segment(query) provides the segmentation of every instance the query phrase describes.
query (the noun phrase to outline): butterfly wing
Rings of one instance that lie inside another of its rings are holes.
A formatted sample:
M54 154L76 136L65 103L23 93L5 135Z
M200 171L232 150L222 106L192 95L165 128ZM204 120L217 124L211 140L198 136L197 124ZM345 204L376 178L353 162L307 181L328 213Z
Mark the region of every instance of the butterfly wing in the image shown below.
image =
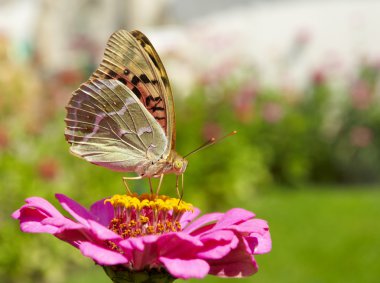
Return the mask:
M67 107L67 111L65 137L71 145L70 149L72 153L92 163L118 171L137 171L139 166L158 160L166 150L168 142L162 127L154 118L131 90L117 80L94 79L83 84L74 93Z
M108 41L104 55L104 58L99 67L94 73L90 79L100 78L105 79L114 79L119 81L132 91L138 98L148 111L161 126L164 131L168 141L167 147L163 155L164 159L168 156L171 150L175 148L175 119L174 104L170 86L166 71L158 55L153 46L145 35L138 31L133 31L130 33L124 30L119 30L112 35Z

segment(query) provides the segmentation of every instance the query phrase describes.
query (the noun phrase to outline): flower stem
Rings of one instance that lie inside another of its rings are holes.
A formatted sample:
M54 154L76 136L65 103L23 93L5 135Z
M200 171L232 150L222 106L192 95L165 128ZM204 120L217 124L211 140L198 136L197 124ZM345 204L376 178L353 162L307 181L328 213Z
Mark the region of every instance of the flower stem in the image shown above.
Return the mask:
M122 266L103 266L103 268L109 278L115 283L167 283L174 282L175 278L170 275L166 270L162 269L158 270L159 269L154 269L138 271L132 271Z

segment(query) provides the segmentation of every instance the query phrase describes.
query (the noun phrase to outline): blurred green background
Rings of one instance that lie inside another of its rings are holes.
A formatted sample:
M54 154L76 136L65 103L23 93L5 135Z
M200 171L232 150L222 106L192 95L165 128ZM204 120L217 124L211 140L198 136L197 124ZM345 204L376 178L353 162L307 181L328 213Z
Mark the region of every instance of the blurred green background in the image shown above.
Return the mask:
M176 105L178 153L186 154L213 136L218 137L237 129L238 134L190 157L185 177L185 200L201 208L202 212L225 211L234 207L242 207L255 212L258 217L269 221L274 249L268 254L256 257L260 267L258 274L238 282L379 282L380 274L380 64L379 21L380 5L375 1L266 1L140 1L51 1L45 0L35 1L0 1L0 282L110 282L101 269L68 245L48 235L21 234L18 223L9 217L30 196L42 196L57 205L53 193L63 193L87 206L98 199L125 191L120 178L126 174L117 173L92 165L69 154L68 145L63 138L65 106L74 90L94 71L100 61L109 34L121 28L142 30L152 40L166 67L172 84ZM164 182L163 193L175 195L173 176L167 176ZM146 191L149 185L143 181L130 184L138 192ZM227 280L209 276L205 282L223 282Z

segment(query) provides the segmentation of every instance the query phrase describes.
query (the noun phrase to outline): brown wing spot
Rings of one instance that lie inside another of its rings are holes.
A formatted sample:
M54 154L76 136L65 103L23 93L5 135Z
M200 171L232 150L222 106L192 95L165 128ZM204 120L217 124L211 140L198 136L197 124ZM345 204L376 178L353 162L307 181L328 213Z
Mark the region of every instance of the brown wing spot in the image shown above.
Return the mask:
M166 108L155 106L149 109L150 110L153 112L158 111L164 111L165 109Z
M140 81L140 79L135 75L134 75L131 80L131 82L132 84L137 86L137 85Z
M157 69L160 69L160 67L157 61L152 55L152 54L149 53L149 56L151 60Z
M165 85L169 85L169 82L167 77L165 77L161 76L161 79L164 84Z
M127 81L124 77L120 77L116 79L122 83L122 84L127 85L128 82Z
M149 106L151 101L158 102L162 101L162 98L160 97L154 97L151 95L150 95L146 97L145 104L147 106ZM156 103L155 105L157 105Z
M140 79L143 83L148 84L146 83L151 83L151 82L148 77L144 74L142 74L140 75Z
M130 72L128 69L124 69L123 74L124 72L124 75L128 76Z
M140 90L136 87L134 87L131 89L134 94L140 99L142 95L141 94Z
M107 71L107 75L108 75L113 78L115 78L119 77L119 74L118 74L114 71L110 69L108 70Z

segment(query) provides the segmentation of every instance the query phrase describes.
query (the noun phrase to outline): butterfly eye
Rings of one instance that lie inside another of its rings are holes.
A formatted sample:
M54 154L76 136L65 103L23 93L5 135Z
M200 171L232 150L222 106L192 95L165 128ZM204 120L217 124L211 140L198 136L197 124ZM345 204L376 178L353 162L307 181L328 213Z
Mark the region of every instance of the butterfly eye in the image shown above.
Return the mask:
M177 170L181 169L183 166L183 162L180 160L176 160L174 163L174 168Z

